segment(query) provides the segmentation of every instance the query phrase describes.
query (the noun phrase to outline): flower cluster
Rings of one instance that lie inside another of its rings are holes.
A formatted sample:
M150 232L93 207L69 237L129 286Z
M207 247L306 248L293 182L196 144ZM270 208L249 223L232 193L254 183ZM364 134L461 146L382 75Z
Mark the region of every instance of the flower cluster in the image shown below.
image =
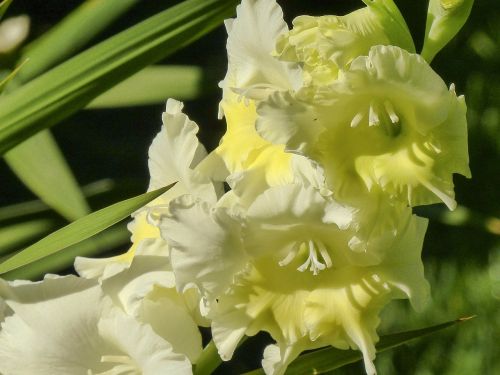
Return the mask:
M283 374L287 367L302 351L327 346L361 350L367 374L377 373L373 364L380 310L392 299L407 298L415 309L421 309L429 297L429 287L424 277L421 250L428 221L411 213L413 206L441 202L454 209L453 173L469 176L464 98L455 94L417 53L400 13L388 1L366 1L367 6L345 16L297 17L290 31L275 0L243 0L234 19L227 21L228 72L221 84L223 95L219 111L228 126L219 146L208 155L196 138L197 126L182 113L182 103L168 100L162 128L149 150L150 190L178 181L175 187L135 214L131 227L133 247L125 254L109 259L76 258L75 267L80 277L48 277L40 283L17 282L0 284L0 372L8 374L29 362L38 374L190 373L201 352L201 339L197 326L209 326L221 359L229 360L242 338L266 330L277 343L266 347L262 364L266 374ZM64 311L64 321L53 320ZM225 193L223 182L231 188Z

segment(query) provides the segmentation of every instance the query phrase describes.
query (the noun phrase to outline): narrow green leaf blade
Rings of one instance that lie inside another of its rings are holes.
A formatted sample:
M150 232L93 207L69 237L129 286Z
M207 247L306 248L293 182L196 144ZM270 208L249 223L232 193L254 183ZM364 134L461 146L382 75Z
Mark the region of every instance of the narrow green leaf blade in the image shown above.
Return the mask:
M13 171L28 188L48 205L68 220L72 221L84 216L91 211L81 190L65 158L53 137L49 131L43 131L20 144L5 155L5 160ZM139 1L137 0L91 0L84 3L53 28L23 50L21 60L26 62L15 77L13 84L8 89L30 80L73 53L101 31L109 24Z
M302 355L288 367L287 374L293 375L312 374L320 374L325 373L362 359L362 355L360 351L348 350L342 350L331 348L327 348ZM470 318L463 318L451 321L425 328L381 336L379 342L376 347L378 352L380 352L402 345L410 341L433 333L462 322Z
M4 0L0 2L0 19L4 17L3 16L12 2L12 0Z
M47 32L24 48L22 52L21 60L29 59L29 63L20 71L18 78L19 82L27 82L68 57L81 48L93 38L101 32L110 24L139 2L139 0L87 0L69 14L60 22Z
M102 254L118 246L126 244L129 240L130 234L125 226L117 226L109 229L77 244L70 246L63 251L48 256L2 275L2 278L9 280L21 279L26 280L36 280L40 279L47 273L54 273L62 271L72 266L76 256L85 256L90 257Z
M34 192L39 198L69 221L75 220L88 214L90 209L80 188L72 172L56 142L50 132L43 131L25 141L5 154L4 157L8 165L30 190Z
M8 259L0 264L0 275L19 268L58 252L70 246L80 242L102 231L127 217L135 211L165 192L175 184L172 184L166 187L125 200L90 214L70 224L51 234Z
M16 67L4 78L0 81L0 93L2 93L9 83L13 81L14 79L18 74L22 68L27 62L29 60L24 60L19 63L17 67Z
M19 221L20 218L27 220L30 216L44 214L51 210L42 200L32 200L1 207L0 208L0 225L5 225L5 222ZM89 184L82 187L82 190L86 198L92 198L98 195L111 192L115 186L115 182L110 179L102 179Z
M10 251L18 249L19 247L27 244L31 241L39 238L48 233L55 228L55 224L53 220L45 218L42 218L23 222L6 226L0 227L0 255L6 254Z
M299 357L289 365L286 371L286 375L324 374L328 373L343 366L356 362L362 359L362 355L360 351L350 350L342 350L330 347L319 349L319 350L304 354ZM407 343L412 340L426 336L471 319L472 317L466 317L436 325L415 330L381 336L379 342L376 347L377 352L382 352ZM247 373L244 375L255 375L264 374L263 369L258 369Z
M163 58L200 37L219 24L233 13L237 0L188 0L152 17L78 55L0 99L0 153L4 153L37 131L51 126L87 105L92 99L141 69Z
M197 98L202 92L202 84L203 72L201 67L193 66L175 66L153 66L147 67L96 98L86 107L87 109L114 108L147 105L162 103L166 102L167 98L174 98L178 100L189 100Z

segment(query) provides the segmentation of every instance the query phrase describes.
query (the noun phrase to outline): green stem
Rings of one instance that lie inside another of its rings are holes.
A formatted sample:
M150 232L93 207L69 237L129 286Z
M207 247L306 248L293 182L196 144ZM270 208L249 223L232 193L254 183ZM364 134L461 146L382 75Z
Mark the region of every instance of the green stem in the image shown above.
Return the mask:
M208 375L212 373L222 362L222 360L219 355L216 347L212 339L209 344L204 348L195 366L193 371L193 375Z
M213 340L211 340L207 346L203 350L193 370L193 375L209 375L223 362L219 355L217 349ZM238 343L237 347L241 346L247 339L249 337L245 336Z

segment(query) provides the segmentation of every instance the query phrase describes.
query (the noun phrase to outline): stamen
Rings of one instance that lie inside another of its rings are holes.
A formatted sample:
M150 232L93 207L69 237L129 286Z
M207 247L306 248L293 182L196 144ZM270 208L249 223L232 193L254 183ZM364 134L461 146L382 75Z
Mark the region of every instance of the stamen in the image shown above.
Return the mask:
M396 137L401 132L400 119L396 113L394 108L391 102L387 100L383 101L383 106L375 107L372 101L371 107L377 108L381 111L377 115L378 125L380 125L381 129L385 132L387 136L392 137Z
M364 116L363 113L360 112L356 114L351 121L351 123L350 125L352 128L357 127L362 120Z
M329 268L332 266L332 261L330 256L329 255L328 251L325 246L321 242L317 242L317 245L319 249L320 253L324 260L326 264L326 267Z
M309 256L305 263L301 265L301 266L297 268L298 271L303 272L308 268L310 263L311 263L311 260Z
M301 243L297 242L298 243L295 243L291 251L287 254L285 258L279 261L278 264L283 267L284 266L288 265L296 256L300 248Z
M371 126L378 125L380 121L379 117L375 109L375 107L374 103L371 103L369 109L369 126Z
M387 112L392 123L395 124L399 122L399 118L395 112L394 108L391 102L387 101L385 101L384 104L384 106Z
M430 151L432 151L436 153L436 154L440 154L442 151L440 146L435 142L430 141L424 143L424 147Z
M314 275L318 275L320 271L321 271L332 266L332 262L330 257L326 248L322 243L318 241L314 242L310 239L307 243L308 249L309 254L307 259L301 266L297 268L298 271L303 272L308 268ZM326 265L319 260L317 252L318 250Z

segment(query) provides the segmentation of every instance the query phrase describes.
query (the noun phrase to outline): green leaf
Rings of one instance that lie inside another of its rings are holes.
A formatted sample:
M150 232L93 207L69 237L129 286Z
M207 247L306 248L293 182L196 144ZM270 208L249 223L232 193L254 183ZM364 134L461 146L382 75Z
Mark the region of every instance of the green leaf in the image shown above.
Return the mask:
M47 32L24 48L22 54L21 60L29 59L29 62L20 73L18 79L22 82L27 82L73 54L106 28L110 24L140 1L138 0L87 0L74 10L60 22Z
M4 17L3 16L12 2L12 0L4 0L0 2L0 19Z
M55 224L54 220L43 218L23 222L6 226L0 227L0 254L4 254L28 243L33 240L41 237L55 228Z
M1 222L7 222L24 218L34 215L42 214L50 211L50 207L40 200L32 200L1 207L0 208L0 224L4 224ZM81 187L85 197L90 198L94 196L112 191L115 184L111 179L103 179Z
M13 70L4 77L0 82L0 93L4 91L5 87L17 76L19 72L22 68L27 62L29 60L24 60Z
M81 190L56 142L50 132L44 131L30 138L5 154L4 157L8 165L30 190L34 192L39 198L69 221L72 221L84 216L90 212L90 208L87 203Z
M324 374L341 367L358 361L362 359L362 355L360 351L350 350L342 350L330 347L326 347L300 356L287 367L286 374L289 375L317 374ZM420 338L473 318L474 317L467 317L420 329L382 336L376 347L378 353L396 347L415 339ZM264 374L261 368L247 373L244 375L251 375Z
M36 214L50 210L46 204L39 200L32 200L1 207L0 208L0 222L4 221L8 221L25 216Z
M222 360L219 355L217 349L213 340L211 340L204 348L193 370L193 375L208 375L212 373L222 362Z
M90 209L63 154L49 131L43 131L20 144L5 155L5 160L13 171L28 188L48 205L68 220L73 221L89 213ZM139 0L91 0L84 3L53 28L23 50L21 60L25 62L15 78L13 84L8 89L30 80L73 53L101 31L109 24L135 4Z
M172 187L174 183L166 187L128 199L92 213L66 226L51 234L20 252L14 255L0 264L0 275L19 268L58 252L70 246L80 242L102 231L127 217L134 212Z
M415 53L415 48L414 43L410 32L404 18L393 0L361 0L377 14L384 28L386 33L394 44L410 52Z
M465 23L469 16L474 2L474 0L430 0L427 15L426 28L423 49L421 53L425 60L430 63L435 56L459 31Z
M4 153L31 135L44 128L50 127L88 104L92 99L146 66L159 60L197 39L216 26L233 13L237 0L187 0L142 22L87 50L0 99L0 153Z
M167 98L174 98L178 100L188 100L196 98L202 93L202 85L203 72L201 68L196 66L149 66L137 73L96 98L85 108L89 109L125 107L166 103Z
M197 360L193 370L193 375L208 375L212 374L217 367L222 363L222 359L220 357L216 345L212 339L204 348L201 354ZM237 343L239 348L249 337L245 336Z
M90 257L102 254L117 247L126 244L129 240L130 234L124 225L111 228L93 237L82 242L68 247L62 252L56 253L4 274L1 277L7 280L13 280L17 279L32 280L41 279L47 273L54 273L62 271L72 266L76 256L85 256Z

